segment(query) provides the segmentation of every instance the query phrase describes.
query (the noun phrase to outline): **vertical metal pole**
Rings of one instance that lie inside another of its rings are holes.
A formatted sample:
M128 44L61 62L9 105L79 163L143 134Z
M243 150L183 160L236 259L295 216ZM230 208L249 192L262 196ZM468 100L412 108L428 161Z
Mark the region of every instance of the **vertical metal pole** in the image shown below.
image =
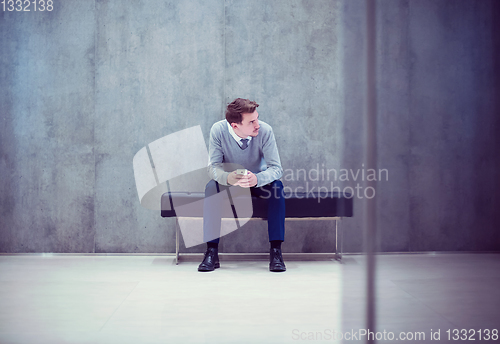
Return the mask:
M342 218L336 221L338 221L338 226L340 229L340 260L342 259L343 253L343 230L342 223L340 221L343 219Z
M335 259L341 262L342 258L343 246L342 248L343 242L342 227L340 223L341 218L333 220L335 221L335 233L336 237L335 250ZM339 227L340 229L340 236L339 233Z
M179 226L178 219L176 216L176 265L178 265L179 261Z
M335 259L338 260L338 232L337 221L335 218L334 222L335 220Z
M377 131L376 120L377 116L376 111L377 107L376 96L376 4L375 0L366 0L366 110L365 117L366 143L365 168L377 170ZM366 291L366 329L370 332L376 333L376 311L375 268L376 230L376 207L375 196L371 199L365 199L365 245L367 260ZM366 181L366 188L372 188L376 190L376 181ZM375 338L372 336L367 336L367 343L375 343Z

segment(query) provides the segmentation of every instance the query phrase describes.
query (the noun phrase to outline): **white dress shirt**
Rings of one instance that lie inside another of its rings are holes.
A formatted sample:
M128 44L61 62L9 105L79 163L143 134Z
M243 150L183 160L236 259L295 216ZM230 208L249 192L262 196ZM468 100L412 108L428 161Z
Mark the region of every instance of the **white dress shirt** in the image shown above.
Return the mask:
M234 130L230 124L226 121L227 123L229 132L231 135L236 141L239 145L241 148L243 144L243 143L241 140L243 139L237 135L234 131ZM245 139L248 139L248 141L247 143L249 144L252 138L252 136L249 136Z

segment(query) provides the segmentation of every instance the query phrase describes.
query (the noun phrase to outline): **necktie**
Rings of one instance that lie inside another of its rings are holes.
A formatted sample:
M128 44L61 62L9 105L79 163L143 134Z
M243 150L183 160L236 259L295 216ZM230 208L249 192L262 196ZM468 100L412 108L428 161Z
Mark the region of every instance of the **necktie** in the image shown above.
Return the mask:
M241 149L243 149L243 150L247 148L248 146L248 141L250 140L246 139L241 139L242 144Z

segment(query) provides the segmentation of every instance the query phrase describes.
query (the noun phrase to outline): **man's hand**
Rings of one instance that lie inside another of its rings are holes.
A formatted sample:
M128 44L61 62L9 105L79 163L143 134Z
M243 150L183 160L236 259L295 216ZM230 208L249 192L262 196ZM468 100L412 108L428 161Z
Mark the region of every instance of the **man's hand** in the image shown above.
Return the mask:
M228 175L228 182L229 184L246 188L252 187L256 185L257 185L257 178L255 174L254 174L250 171L248 171L247 175L238 175L235 170Z
M247 175L242 176L242 177L237 185L238 185L245 188L253 187L253 186L257 185L257 178L255 174L254 174L250 171L248 171Z
M230 173L229 174L227 180L228 184L233 185L238 185L238 184L243 177L247 177L240 174L237 174L236 170Z

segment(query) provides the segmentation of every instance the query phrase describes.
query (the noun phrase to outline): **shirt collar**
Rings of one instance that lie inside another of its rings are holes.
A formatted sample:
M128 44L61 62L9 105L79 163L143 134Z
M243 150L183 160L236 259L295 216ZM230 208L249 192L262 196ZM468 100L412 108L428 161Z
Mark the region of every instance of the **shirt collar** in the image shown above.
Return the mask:
M231 125L230 125L228 121L225 122L227 123L229 132L231 135L240 146L242 146L243 143L241 142L242 138L237 135L234 131L234 130ZM252 137L250 136L249 136L245 139L248 139L248 144L251 141Z

